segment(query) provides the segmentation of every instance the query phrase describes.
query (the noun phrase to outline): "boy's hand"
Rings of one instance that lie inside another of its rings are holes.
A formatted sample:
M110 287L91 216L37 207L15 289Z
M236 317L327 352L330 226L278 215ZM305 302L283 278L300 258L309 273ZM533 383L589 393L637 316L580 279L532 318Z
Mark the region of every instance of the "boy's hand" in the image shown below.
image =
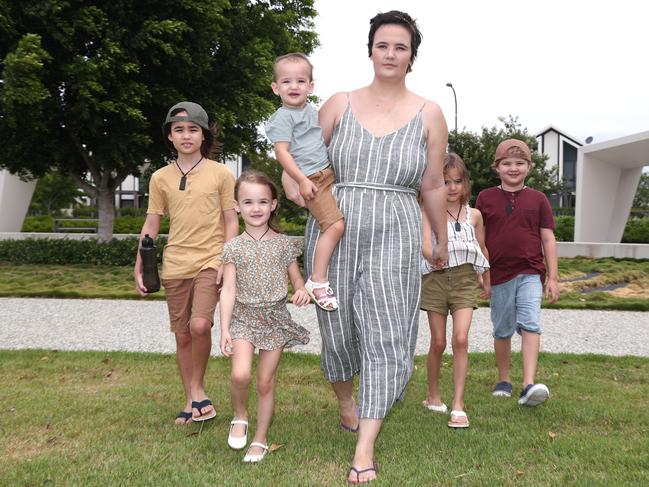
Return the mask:
M228 357L232 356L232 340L229 331L224 331L222 328L221 332L220 345L221 352L224 356Z
M293 304L299 307L309 304L310 298L304 287L299 289L295 290L291 300L292 304Z
M545 294L546 299L549 299L551 305L558 301L560 293L559 294L558 282L556 278L547 278L544 288Z
M216 282L217 293L218 292L220 292L222 285L223 269L224 265L220 265L217 271Z
M136 291L143 297L147 296L148 292L146 288L143 283L143 277L141 272L137 272L135 273L134 274L134 278Z
M305 201L311 201L315 196L315 194L318 190L315 184L307 178L304 178L299 184L299 190L300 194Z
M484 300L489 300L491 295L491 285L484 282L483 276L479 276L479 282L481 289L481 293L480 291L479 297Z

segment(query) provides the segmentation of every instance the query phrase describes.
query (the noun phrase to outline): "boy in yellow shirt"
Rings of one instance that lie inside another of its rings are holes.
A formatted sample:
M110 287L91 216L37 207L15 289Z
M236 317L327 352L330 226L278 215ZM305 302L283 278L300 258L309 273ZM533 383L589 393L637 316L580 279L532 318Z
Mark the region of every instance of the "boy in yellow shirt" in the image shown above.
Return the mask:
M147 234L155 239L159 233L161 216L168 215L170 220L168 241L164 251L161 278L165 290L170 319L170 329L175 334L179 369L186 398L185 406L176 418L176 425L211 419L217 414L204 389L204 376L211 349L211 333L221 277L221 250L224 243L238 234L238 220L234 205L234 177L226 166L210 159L218 147L216 140L216 124L209 125L207 113L199 104L181 101L169 110L163 128L166 144L177 156L174 162L156 171L150 180L147 216L141 231L140 240ZM136 289L143 296L148 293L142 282L142 263L138 251L134 272Z

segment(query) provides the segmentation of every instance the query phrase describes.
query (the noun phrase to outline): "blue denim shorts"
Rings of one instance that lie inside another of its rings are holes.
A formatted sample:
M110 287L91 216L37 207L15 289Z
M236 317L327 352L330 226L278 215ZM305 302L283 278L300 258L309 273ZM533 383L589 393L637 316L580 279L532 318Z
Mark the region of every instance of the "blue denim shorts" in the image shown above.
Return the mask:
M492 286L491 303L491 318L493 325L493 337L499 339L508 339L516 332L524 331L541 334L540 320L541 304L543 288L539 274L521 274L507 282Z

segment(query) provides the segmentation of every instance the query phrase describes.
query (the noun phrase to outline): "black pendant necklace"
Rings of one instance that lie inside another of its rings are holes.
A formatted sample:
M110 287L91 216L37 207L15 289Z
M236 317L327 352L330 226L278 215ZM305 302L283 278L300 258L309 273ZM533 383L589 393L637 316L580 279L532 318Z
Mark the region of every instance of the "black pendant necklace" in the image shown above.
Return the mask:
M512 192L513 199L509 198L506 191L500 185L498 189L500 189L507 202L505 207L505 211L507 215L511 215L514 209L516 200L522 191L526 187L524 186L520 190Z
M461 224L459 223L459 219L462 208L461 204L458 213L456 217L451 213L447 210L447 213L455 220L454 227L456 232L462 231L461 230Z
M270 229L270 227L268 227L264 233L258 238L256 238L250 234L247 230L244 230L245 233L250 236L250 238L254 241L258 241L262 240L265 235L267 234Z
M186 177L203 159L202 155L198 162L191 167L187 172L183 172L178 163L178 161L176 161L177 168L178 168L182 175L181 179L180 180L179 189L180 191L184 191L186 186Z

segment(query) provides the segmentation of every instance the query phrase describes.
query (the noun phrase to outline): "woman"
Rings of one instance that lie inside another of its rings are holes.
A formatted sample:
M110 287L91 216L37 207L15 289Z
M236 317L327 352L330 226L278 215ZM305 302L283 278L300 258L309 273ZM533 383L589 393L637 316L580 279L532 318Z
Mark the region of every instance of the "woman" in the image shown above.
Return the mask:
M319 118L336 176L334 194L345 217L345 233L330 261L329 278L338 295L339 309L334 312L317 311L323 345L320 365L337 395L342 427L359 433L348 482L365 483L375 479L374 447L383 419L397 399L401 398L411 374L419 320L421 233L421 216L416 196L420 189L438 243L434 251L434 262L441 266L446 259L447 245L445 209L446 193L442 171L442 163L447 140L447 127L440 107L406 89L405 79L416 56L421 36L416 24L407 13L393 11L376 15L371 21L368 49L374 70L374 79L370 85L357 90L332 96L321 108ZM307 275L311 272L313 254L319 233L317 226L311 218L306 231ZM355 404L352 393L352 378L360 372L359 405Z

